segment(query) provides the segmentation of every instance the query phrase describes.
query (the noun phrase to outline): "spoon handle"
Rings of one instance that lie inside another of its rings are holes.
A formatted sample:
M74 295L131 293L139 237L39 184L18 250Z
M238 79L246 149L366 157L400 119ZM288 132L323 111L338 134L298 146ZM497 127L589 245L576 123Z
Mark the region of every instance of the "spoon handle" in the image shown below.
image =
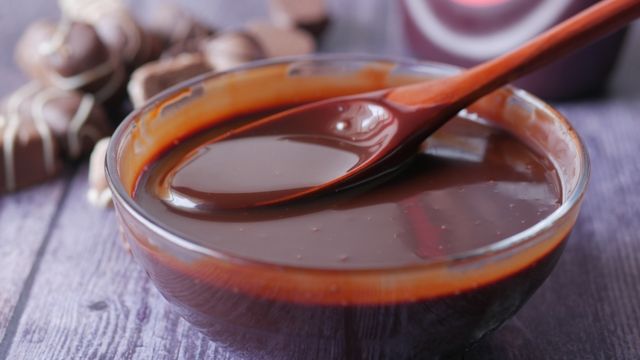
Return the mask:
M386 99L399 104L414 106L419 110L421 104L439 104L462 108L494 90L530 72L619 28L640 16L640 0L604 0L561 23L515 50L463 72L458 75L440 80L401 87L388 93ZM435 85L439 91L433 91Z

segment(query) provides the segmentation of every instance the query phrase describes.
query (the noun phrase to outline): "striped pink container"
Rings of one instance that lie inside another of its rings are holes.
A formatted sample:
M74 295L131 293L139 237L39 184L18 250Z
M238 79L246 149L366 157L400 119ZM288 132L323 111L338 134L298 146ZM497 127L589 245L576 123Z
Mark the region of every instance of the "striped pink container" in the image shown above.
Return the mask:
M596 0L401 0L403 16L408 43L415 56L423 59L449 63L467 67L497 56L519 45L563 20L598 1ZM602 89L614 65L624 39L625 31L620 31L562 60L552 64L521 80L516 84L546 99L564 99L595 94Z

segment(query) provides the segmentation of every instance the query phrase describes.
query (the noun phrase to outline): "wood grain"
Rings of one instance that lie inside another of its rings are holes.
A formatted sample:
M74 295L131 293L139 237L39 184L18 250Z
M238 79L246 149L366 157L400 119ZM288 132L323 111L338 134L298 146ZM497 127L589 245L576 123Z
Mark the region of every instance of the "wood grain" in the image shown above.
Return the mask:
M74 175L0 200L0 359L232 359L179 318L149 281L146 275L119 243L113 211L93 209L85 203L86 166L81 166ZM469 352L467 359L640 359L640 234L640 181L640 81L637 64L640 54L640 26L636 26L631 37L634 46L627 50L611 97L564 104L559 107L573 122L586 142L593 161L593 176L581 217L556 271L517 316ZM365 52L394 55L404 55L395 8L389 0L332 1L331 7L338 16L323 46L324 50ZM257 0L237 2L192 0L186 4L207 20L229 26L265 13L264 2ZM18 30L29 20L55 13L52 0L8 0L19 12L0 11L0 39L4 47L10 49L18 35ZM1 93L6 94L23 80L13 65L9 51L0 54ZM143 12L152 8L153 0L140 0L135 3L138 10Z
M36 188L20 192L11 196L0 196L0 340L4 337L6 330L10 325L13 314L20 300L25 301L30 289L30 282L35 275L32 270L34 264L45 249L48 238L52 230L51 225L68 183L67 179L60 179ZM0 359L2 352L4 341L0 341Z
M50 241L51 245L40 263L40 269L16 333L8 359L64 359L68 358L87 359L155 359L194 358L204 354L215 354L215 346L198 334L176 315L159 295L146 276L120 244L113 211L93 209L84 199L87 188L86 167L82 167L72 182L66 205L60 212Z

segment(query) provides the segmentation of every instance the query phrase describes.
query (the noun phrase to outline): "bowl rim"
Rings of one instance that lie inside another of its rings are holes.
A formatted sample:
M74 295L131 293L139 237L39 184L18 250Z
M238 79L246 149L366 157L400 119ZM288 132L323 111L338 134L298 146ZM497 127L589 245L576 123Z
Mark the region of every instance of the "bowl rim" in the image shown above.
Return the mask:
M105 164L105 172L108 184L113 196L114 203L121 206L139 222L165 240L180 248L222 261L236 263L245 263L291 270L354 273L361 272L392 271L409 271L482 258L512 249L536 239L536 235L543 233L562 221L581 201L587 189L591 171L589 155L582 139L565 116L544 101L526 91L510 85L505 86L513 97L517 97L559 121L569 131L577 146L578 178L575 189L562 203L558 208L546 217L522 231L490 244L455 254L422 261L418 263L392 267L345 268L337 270L276 263L244 257L200 245L180 235L169 227L162 224L144 210L126 190L118 175L117 153L119 145L136 119L176 93L205 81L229 74L268 66L290 64L307 61L320 62L387 62L410 68L423 67L433 72L439 71L445 74L454 74L461 71L460 67L442 63L418 60L410 58L347 53L332 53L285 57L255 61L229 70L202 74L171 87L150 99L146 104L130 113L118 126L111 137L107 150Z

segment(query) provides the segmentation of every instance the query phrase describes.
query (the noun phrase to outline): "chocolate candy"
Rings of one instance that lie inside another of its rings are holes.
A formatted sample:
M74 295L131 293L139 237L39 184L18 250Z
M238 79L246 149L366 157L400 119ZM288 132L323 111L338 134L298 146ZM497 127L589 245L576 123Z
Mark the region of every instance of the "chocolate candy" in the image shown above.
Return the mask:
M216 71L223 71L250 61L258 60L265 57L265 54L257 40L252 36L244 32L236 31L224 33L201 44L201 48L207 60Z
M271 58L274 57L300 55L308 54L315 51L315 42L312 36L304 31L293 28L282 28L268 22L254 21L246 25L246 30L249 35L255 38L267 57Z
M89 165L88 178L89 188L87 192L87 200L94 206L103 208L111 205L112 196L106 179L105 168L105 162L107 149L110 139L109 137L102 139L96 143L95 147L91 155Z
M269 0L269 10L271 21L276 25L282 27L296 27L309 32L316 38L321 37L329 23L329 18L324 0Z
M94 28L87 24L79 22L62 21L57 24L46 21L39 21L30 25L19 41L16 47L16 60L19 66L31 77L43 83L68 91L75 90L92 93L99 102L103 102L113 97L119 89L124 81L125 77L124 71L118 62L111 58L107 49L98 36Z
M60 145L66 157L70 159L77 159L89 153L97 141L112 132L112 128L104 110L92 95L75 92L62 91L53 87L44 87L37 92L31 105L32 111L45 121Z
M58 143L53 133L41 114L42 107L38 106L37 94L42 87L34 82L21 88L6 99L0 108L0 148L2 152L0 159L0 192L12 191L41 182L56 175L62 169L62 160Z
M110 133L111 128L103 109L95 100L92 95L66 91L32 82L20 88L4 101L0 109L0 146L2 153L0 160L0 192L11 191L43 181L57 174L61 168L63 157L75 159L91 150L96 141Z
M98 20L93 23L100 35L111 51L119 55L126 66L131 69L158 58L163 48L161 39L151 34L144 31L135 21L129 13L125 12L119 12L106 14Z
M149 99L155 95L183 81L204 73L211 71L212 67L209 65L201 54L197 54L185 53L174 58L164 59L149 63L139 68L134 72L128 85L128 93L135 108L140 107Z
M94 26L100 37L109 49L111 53L116 55L128 68L132 69L156 58L160 55L163 47L159 38L145 31L136 21L122 1L114 0L59 0L63 14L71 19L88 23Z
M155 6L150 28L152 32L160 36L167 48L185 42L189 42L195 39L201 39L210 37L217 32L215 28L195 19L193 16L183 9L173 4L167 3L163 3Z

